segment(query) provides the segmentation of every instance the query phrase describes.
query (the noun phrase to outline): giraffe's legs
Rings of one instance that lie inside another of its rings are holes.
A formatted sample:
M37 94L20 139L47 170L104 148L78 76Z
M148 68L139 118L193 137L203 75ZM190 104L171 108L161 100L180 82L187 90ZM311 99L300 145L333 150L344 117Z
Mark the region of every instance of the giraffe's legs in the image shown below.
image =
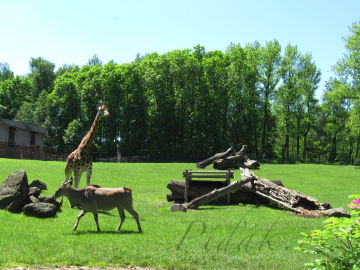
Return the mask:
M80 170L76 170L75 172L74 170L74 187L77 188L78 188L82 173Z
M64 179L63 184L68 181L69 181L71 174L71 169L69 164L67 161L65 168L65 181ZM63 197L62 195L60 202L59 202L62 207L63 201ZM72 181L71 180L70 185L72 185Z
M91 185L90 184L90 181L92 173L92 163L90 163L86 169L87 182L87 186Z

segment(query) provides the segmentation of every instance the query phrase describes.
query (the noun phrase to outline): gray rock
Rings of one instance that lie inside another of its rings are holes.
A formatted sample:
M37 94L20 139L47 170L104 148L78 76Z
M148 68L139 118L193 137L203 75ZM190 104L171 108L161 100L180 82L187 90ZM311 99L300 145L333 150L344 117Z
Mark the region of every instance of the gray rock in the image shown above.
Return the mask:
M55 205L48 203L40 202L36 202L38 203L32 203L25 205L22 209L25 215L42 218L55 217L56 215L56 209Z
M285 187L284 186L281 180L270 180L270 182L271 182L279 186Z
M319 205L319 209L323 210L327 210L332 208L332 206L328 203L320 203Z
M322 214L326 216L333 217L350 217L350 213L346 210L343 208L333 208L329 209L321 211Z
M31 195L37 198L38 198L41 193L42 189L38 188L40 187L32 186L34 187L30 187L29 190L29 196L31 196Z
M186 212L186 210L185 206L184 206L181 204L173 204L170 209L172 212Z
M5 209L14 212L19 212L24 202L28 196L29 191L28 182L27 176L25 170L19 170L9 175L7 179L1 184L0 189L0 209Z
M28 204L33 203L39 202L39 199L32 195L31 195L27 197L23 204L24 206Z
M41 196L37 198L40 200L38 201L52 204L56 207L56 211L59 211L61 208L61 204L57 201L55 200L53 196Z
M29 183L29 188L33 187L37 187L41 189L42 190L47 190L47 186L46 183L43 182L39 180L34 180L30 185Z

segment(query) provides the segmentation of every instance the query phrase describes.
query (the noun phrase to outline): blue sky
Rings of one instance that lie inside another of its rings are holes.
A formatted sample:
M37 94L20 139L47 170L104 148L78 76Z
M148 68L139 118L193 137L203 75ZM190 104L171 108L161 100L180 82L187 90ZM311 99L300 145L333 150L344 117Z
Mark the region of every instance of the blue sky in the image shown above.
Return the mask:
M331 67L346 53L343 38L349 34L349 26L354 22L360 22L360 0L297 0L237 0L191 0L113 0L94 1L85 0L0 0L0 23L1 27L0 62L7 62L16 75L23 75L29 72L29 62L32 57L42 57L54 63L57 68L65 64L75 64L82 66L95 54L105 63L112 60L119 64L133 61L137 53L143 54L154 52L163 53L176 49L192 48L196 43L204 46L206 50L218 50L225 51L231 42L243 45L257 40L262 44L276 38L284 48L289 43L297 45L302 53L310 52L316 64L322 71L321 89L332 74Z

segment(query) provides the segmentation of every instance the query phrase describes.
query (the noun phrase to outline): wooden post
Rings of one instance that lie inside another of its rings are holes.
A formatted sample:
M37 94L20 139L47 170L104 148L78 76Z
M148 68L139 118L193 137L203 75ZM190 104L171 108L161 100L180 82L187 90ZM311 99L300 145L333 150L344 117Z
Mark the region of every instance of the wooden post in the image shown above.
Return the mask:
M231 171L230 172L229 168L226 174L226 186L230 185ZM228 193L227 196L227 204L230 204L230 193Z
M184 198L185 202L188 202L188 197L189 185L189 181L190 179L188 170L186 170L185 173L185 183Z

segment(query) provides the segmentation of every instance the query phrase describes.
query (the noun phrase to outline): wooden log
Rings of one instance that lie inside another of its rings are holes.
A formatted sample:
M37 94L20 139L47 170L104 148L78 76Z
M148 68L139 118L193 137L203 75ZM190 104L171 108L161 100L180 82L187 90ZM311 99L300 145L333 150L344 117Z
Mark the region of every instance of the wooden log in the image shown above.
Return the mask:
M200 181L191 181L189 190L188 199L190 201L196 198L211 192L211 191L215 189L219 189L226 186L226 184L218 181L209 181L204 180ZM233 193L229 194L231 204L247 203L256 204L267 204L270 202L266 199L248 190L244 187L237 190ZM167 201L184 202L185 185L185 181L181 180L173 180L166 186L172 193L167 195ZM226 197L221 197L211 202L211 204L222 204L226 203ZM282 185L281 181L275 180L280 184ZM202 171L204 175L208 171Z
M259 169L260 165L260 163L259 162L255 160L251 160L247 155L248 149L247 145L243 145L243 146L240 151L236 152L233 156L229 156L225 158L215 160L213 163L213 167L216 169L222 170L229 169L246 168L253 169Z
M221 188L227 185L223 182L215 181L193 181L189 183L190 187L189 190L188 199L191 200L198 197L208 193L215 189ZM167 186L168 189L172 192L171 196L167 196L168 201L183 201L184 199L185 185L185 181L181 180L172 180Z
M225 187L220 189L216 189L209 193L195 199L190 202L186 207L188 209L195 209L202 205L206 204L210 202L228 194L237 190L242 186L247 183L254 180L253 178L249 178L244 181L236 181Z
M248 147L247 145L243 145L241 149L237 152L236 151L235 156L243 157L244 156L248 154Z
M233 204L245 203L246 204L268 204L269 202L267 199L263 198L252 192L249 192L246 188L241 188L230 195L230 203ZM192 182L191 184L195 183L198 185L190 187L188 198L190 201L196 198L211 192L215 189L218 189L224 187L224 185L217 186L213 185L213 181L209 181L209 185L204 181L199 182ZM183 203L184 199L185 181L179 180L174 180L166 186L170 189L171 193L166 196L168 202L172 202L171 201ZM221 205L226 204L227 200L226 196L224 196L208 203Z
M248 183L244 185L245 189L258 195L267 198L271 202L281 207L298 213L302 213L305 211L320 211L324 210L324 204L317 204L317 200L300 192L295 190L291 190L284 187L276 184L266 179L257 177L248 169L242 169L242 179L245 180L249 178L255 178L254 185L251 185Z
M317 204L316 199L297 191L288 189L282 186L276 184L266 179L259 178L252 172L248 169L242 169L242 181L236 181L225 187L219 189L215 189L207 194L201 196L192 200L186 207L188 209L196 209L201 206L228 194L240 190L245 190L280 207L294 212L300 214L317 216L324 210L331 206L328 204Z
M214 160L213 167L215 169L222 170L229 169L233 169L241 167L244 167L243 157L237 156L231 156L224 159L219 159L215 161Z
M219 159L223 159L229 156L234 153L234 151L233 147L231 147L224 152L215 154L215 155L197 163L197 168L205 168L209 165L213 163L214 161Z
M260 165L260 163L256 160L246 159L244 162L244 166L243 166L244 168L253 169L259 169Z

